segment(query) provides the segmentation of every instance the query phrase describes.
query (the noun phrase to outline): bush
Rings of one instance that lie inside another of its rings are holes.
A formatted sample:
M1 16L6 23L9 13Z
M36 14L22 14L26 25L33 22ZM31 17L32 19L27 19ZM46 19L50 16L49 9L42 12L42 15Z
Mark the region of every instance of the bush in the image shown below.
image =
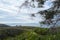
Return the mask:
M3 40L4 38L11 37L16 37L14 36L19 35L24 32L22 31L24 30L18 29L5 29L3 30L4 29L0 30L0 39Z
M42 28L37 28L33 31L40 35L46 35L48 33L48 29Z

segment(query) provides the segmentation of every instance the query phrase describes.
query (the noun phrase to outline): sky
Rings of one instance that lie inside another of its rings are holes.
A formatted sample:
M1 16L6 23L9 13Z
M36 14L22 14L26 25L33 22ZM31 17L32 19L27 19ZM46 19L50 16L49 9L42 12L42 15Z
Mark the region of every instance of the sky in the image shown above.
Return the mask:
M43 17L41 15L37 14L36 15L36 17L32 18L34 17L31 17L32 12L33 13L37 13L37 12L41 11L46 10L52 7L53 4L52 3L53 0L48 0L44 3L43 8L36 8L38 7L34 8L30 7L31 8L25 8L23 5L23 8L19 8L19 6L20 6L27 0L0 0L0 23L8 24L9 23L40 23L38 22L43 20ZM36 2L34 2L35 6L37 6L38 2L34 1Z

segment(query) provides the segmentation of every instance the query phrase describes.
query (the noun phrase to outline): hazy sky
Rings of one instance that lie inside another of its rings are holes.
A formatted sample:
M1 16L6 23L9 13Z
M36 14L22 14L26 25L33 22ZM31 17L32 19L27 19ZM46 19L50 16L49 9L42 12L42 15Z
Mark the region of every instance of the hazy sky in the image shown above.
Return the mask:
M43 6L45 7L43 8L36 8L38 7L34 8L23 8L19 9L19 6L23 5L21 4L24 3L25 0L0 0L0 23L37 23L43 19L41 19L42 17L37 14L35 15L37 15L32 21L32 17L29 15L32 13L37 13L39 11L45 10L50 8L52 5L52 0L49 0L45 2ZM35 2L36 7L37 6L37 2ZM17 11L20 10L20 12Z

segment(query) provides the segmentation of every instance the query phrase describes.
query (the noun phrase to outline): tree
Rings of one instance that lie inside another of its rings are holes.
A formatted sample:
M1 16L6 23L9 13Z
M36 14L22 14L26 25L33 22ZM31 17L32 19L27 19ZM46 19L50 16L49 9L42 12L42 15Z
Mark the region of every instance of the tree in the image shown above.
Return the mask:
M40 23L48 24L48 25L51 25L52 24L53 26L52 27L55 27L55 26L57 22L60 21L60 0L51 0L53 4L53 6L51 8L47 9L47 10L39 11L37 14L39 13L41 15L46 19ZM26 6L28 6L28 4L30 4L29 6L31 6L31 7L35 8L35 5L34 4L35 1L38 2L38 8L42 8L44 4L47 0L31 0L31 2L28 2L28 0L26 0L26 2L24 4L26 4ZM32 17L35 17L35 14L31 14ZM33 6L31 5L31 2L33 2ZM57 18L55 18L56 16ZM33 6L34 6L34 7Z
M52 24L53 26L51 27L55 27L55 26L58 21L60 21L60 0L57 0L53 1L53 3L54 5L50 8L46 10L38 12L39 14L40 12L41 16L42 14L45 19L43 22L40 23L42 23L50 25ZM40 3L41 4L43 5L46 0L38 0L39 4L38 3L38 7ZM33 14L32 15L34 18ZM53 17L58 17L56 18ZM32 0L32 1L33 1L34 0Z

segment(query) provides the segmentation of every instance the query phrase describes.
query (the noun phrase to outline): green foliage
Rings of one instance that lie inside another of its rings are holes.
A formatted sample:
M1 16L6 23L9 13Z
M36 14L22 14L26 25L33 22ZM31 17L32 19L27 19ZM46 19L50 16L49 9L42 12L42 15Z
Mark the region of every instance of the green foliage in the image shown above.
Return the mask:
M52 28L54 29L47 28L43 28L35 27L28 27L24 26L26 27L19 27L7 28L2 28L0 31L0 40L60 40L60 27L55 28L57 29ZM55 32L52 31L56 30L55 31Z
M13 40L38 40L39 38L39 37L35 32L29 31L31 32L25 32L21 35L19 35L13 38ZM5 40L12 40L12 38L8 38Z
M37 28L33 31L36 32L38 34L42 35L46 35L48 30L47 28Z
M0 39L3 40L4 38L7 38L7 37L15 37L15 36L20 34L23 33L23 30L20 29L17 29L15 28L15 29L14 28L11 28L11 29L6 27L6 28L2 28L2 29L0 29ZM7 28L7 29L6 29Z

